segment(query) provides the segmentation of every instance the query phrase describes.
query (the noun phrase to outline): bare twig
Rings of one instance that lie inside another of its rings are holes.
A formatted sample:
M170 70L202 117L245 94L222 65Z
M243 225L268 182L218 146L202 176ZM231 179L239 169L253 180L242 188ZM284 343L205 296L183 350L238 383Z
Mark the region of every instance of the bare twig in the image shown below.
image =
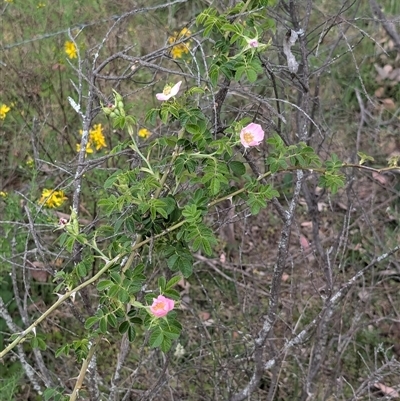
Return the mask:
M310 335L322 318L326 308L335 308L357 281L359 279L376 264L386 259L400 250L400 246L398 246L373 259L368 265L358 272L344 284L341 287L325 304L324 309L297 335L287 342L281 351L283 353L289 349L304 342ZM269 369L277 363L277 360L274 358L267 361L264 366L265 369Z
M118 401L118 383L120 379L120 374L130 350L130 344L126 332L122 337L121 341L120 350L118 354L117 361L113 377L111 383L111 387L109 396L109 400L114 401Z
M376 16L377 16L379 20L386 32L390 37L393 40L395 48L400 52L400 36L397 32L395 27L393 23L389 22L387 18L383 12L382 12L381 8L378 3L374 0L369 0L370 5L371 9Z

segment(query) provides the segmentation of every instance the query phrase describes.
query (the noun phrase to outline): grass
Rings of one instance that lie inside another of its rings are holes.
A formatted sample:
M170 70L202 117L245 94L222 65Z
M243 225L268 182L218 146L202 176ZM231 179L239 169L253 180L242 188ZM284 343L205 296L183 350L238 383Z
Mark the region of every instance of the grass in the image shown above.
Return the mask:
M8 367L8 377L4 379L0 379L0 401L8 401L13 400L15 396L20 385L20 383L23 377L23 372L16 363Z

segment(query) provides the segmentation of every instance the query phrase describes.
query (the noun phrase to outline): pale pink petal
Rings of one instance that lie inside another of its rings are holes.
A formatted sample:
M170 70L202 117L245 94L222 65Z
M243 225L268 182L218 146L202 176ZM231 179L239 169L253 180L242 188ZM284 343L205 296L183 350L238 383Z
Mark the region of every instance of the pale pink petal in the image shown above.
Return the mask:
M264 132L262 128L259 124L251 123L245 127L241 130L240 134L240 138L242 145L246 148L259 145L263 140L264 138Z
M172 87L171 87L168 85L165 87L163 93L160 93L156 94L156 98L161 101L165 101L170 99L170 98L175 96L179 91L182 81L179 81L179 82Z
M170 95L166 95L163 93L158 93L157 95L156 93L156 98L161 101L165 101L169 99L171 97Z
M178 83L174 85L171 89L170 96L175 96L179 91L180 87L182 83L182 81L179 81Z
M150 310L153 315L157 317L163 317L167 315L169 311L171 311L174 307L175 302L171 299L167 298L162 295L159 295L158 297L153 300L153 304L150 306Z

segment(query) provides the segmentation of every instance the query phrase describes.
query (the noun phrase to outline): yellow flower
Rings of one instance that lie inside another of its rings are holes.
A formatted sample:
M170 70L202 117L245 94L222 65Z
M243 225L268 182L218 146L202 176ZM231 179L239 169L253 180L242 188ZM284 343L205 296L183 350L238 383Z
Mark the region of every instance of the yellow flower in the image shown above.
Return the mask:
M188 53L189 51L189 50L184 44L180 44L173 47L171 51L171 56L172 54L173 59L182 58L183 55Z
M8 196L8 193L3 191L0 191L0 197L5 198Z
M91 142L87 143L86 148L86 154L91 154L93 153L93 149L91 147L91 143L89 143ZM76 144L76 148L77 152L80 152L81 148L81 145L80 144Z
M6 115L11 109L7 105L3 104L0 107L0 119L3 120L5 119Z
M185 27L180 31L180 36L184 37L183 36L189 37L191 35L191 31Z
M138 136L142 138L146 139L151 136L151 132L145 128L141 128L138 132Z
M89 132L89 143L93 144L97 151L107 146L106 141L105 143L105 138L102 131L102 125L100 124L96 124Z
M190 40L185 43L180 43L175 46L173 46L171 50L171 54L174 59L180 58L185 54L189 53L190 47ZM191 31L186 28L184 28L179 32L175 32L172 36L168 38L168 43L173 44L178 41L182 40L183 38L188 37L191 35Z
M66 41L64 46L65 48L65 52L70 59L78 58L77 57L77 49L74 43L70 41Z
M61 206L68 198L65 196L64 191L60 190L56 191L49 189L43 189L41 197L38 203L46 206L50 208L55 208Z
M38 2L37 8L39 9L44 7L47 5L44 3L40 2L39 4Z
M86 154L90 154L94 152L93 146L96 150L99 150L107 146L103 132L103 129L101 124L97 124L93 126L93 127L89 132L89 138L88 143L86 147ZM76 144L77 153L81 150L80 144ZM83 131L81 129L80 131L80 135L82 135Z

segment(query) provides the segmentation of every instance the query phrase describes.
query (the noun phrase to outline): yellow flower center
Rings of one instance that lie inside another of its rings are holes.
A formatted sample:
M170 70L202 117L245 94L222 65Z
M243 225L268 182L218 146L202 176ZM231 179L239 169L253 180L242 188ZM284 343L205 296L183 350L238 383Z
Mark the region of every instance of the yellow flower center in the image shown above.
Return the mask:
M165 308L165 304L164 302L160 302L158 303L155 305L154 305L153 309L156 311L163 310Z
M252 133L250 132L245 132L243 136L245 142L247 143L251 143L254 139L254 137Z
M165 95L169 95L171 91L172 87L168 85L164 87L163 94Z

